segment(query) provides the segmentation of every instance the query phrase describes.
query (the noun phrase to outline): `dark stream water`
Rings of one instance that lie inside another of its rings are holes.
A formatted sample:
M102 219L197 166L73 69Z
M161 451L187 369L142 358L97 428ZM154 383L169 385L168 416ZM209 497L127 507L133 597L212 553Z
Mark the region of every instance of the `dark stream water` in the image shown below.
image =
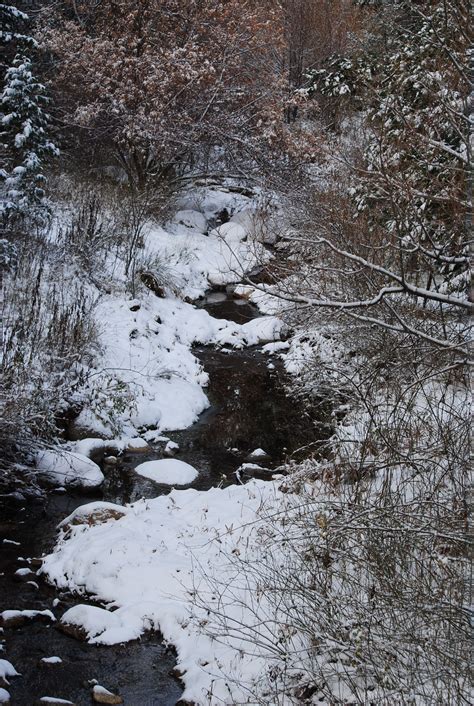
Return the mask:
M264 465L274 469L298 448L327 438L331 430L324 422L327 410L320 409L316 418L289 398L285 390L285 376L281 361L275 357L269 369L270 358L257 348L226 352L204 347L195 351L210 375L210 385L207 391L211 405L190 429L168 434L180 447L178 458L190 463L199 470L199 477L192 487L204 490L216 485L236 482L235 471L253 449L262 447L272 459ZM42 696L61 697L81 706L92 704L90 681L95 679L106 688L121 695L128 706L170 706L178 703L182 689L173 675L174 655L162 645L158 634L148 634L138 641L121 646L105 647L88 645L62 633L56 627L31 621L22 627L5 629L3 658L10 660L22 676L12 679L9 689L13 705L32 706ZM119 465L107 473L100 495L89 496L49 492L47 498L12 504L0 498L0 609L51 609L58 619L71 606L85 600L66 594L62 595L39 578L35 578L39 588L15 580L14 571L28 565L27 559L49 553L55 544L57 523L78 506L95 499L102 499L123 504L144 497L155 497L170 490L133 473L133 469L138 463L163 457L163 445L157 445L145 453L128 453L121 457ZM258 315L255 308L247 303L214 292L203 305L213 316L243 322ZM62 664L40 666L41 657L61 656ZM258 477L271 478L271 471L263 471ZM4 538L20 544L1 543ZM62 601L53 609L54 598Z

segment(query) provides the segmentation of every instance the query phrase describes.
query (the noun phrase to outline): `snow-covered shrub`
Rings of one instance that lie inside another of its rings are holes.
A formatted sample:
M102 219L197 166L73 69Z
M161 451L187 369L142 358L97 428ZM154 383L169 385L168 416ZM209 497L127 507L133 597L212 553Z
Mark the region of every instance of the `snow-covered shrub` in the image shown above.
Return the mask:
M431 379L424 374L389 391L385 400L362 384L353 396L354 411L344 418L332 443L333 455L324 461L307 460L279 486L286 491L284 502L263 504L249 530L252 538L222 559L223 574L202 576L198 567L195 580L197 616L204 607L209 615L203 629L213 638L266 662L259 683L246 683L250 704L331 703L338 704L458 704L469 703L469 588L470 542L468 532L469 448L468 393L462 375L452 369ZM225 678L241 684L246 675L229 672Z
M17 257L13 267L3 275L4 295L2 355L1 360L1 402L0 433L5 451L2 457L2 465L9 466L10 453L27 452L35 440L51 438L58 433L57 424L72 402L75 388L79 385L84 367L92 354L95 335L94 325L90 315L93 301L93 293L77 271L69 267L68 263L59 261L46 243L37 241L34 249L29 241L17 244Z

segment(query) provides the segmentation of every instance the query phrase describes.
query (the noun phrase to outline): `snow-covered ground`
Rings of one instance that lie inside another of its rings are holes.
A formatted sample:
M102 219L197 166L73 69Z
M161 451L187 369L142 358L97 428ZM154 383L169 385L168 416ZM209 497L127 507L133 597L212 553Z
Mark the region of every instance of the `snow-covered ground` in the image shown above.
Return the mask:
M92 514L96 517L101 504L95 503L81 508L64 521L62 536L54 553L45 559L42 571L59 588L67 588L92 595L107 604L107 609L84 605L72 607L62 617L62 622L83 628L90 643L109 645L136 639L148 629L161 630L165 640L177 648L177 666L186 687L182 698L197 704L235 704L247 701L247 688L261 677L273 652L274 626L270 623L260 630L261 643L252 645L238 635L238 623L249 624L259 617L251 614L259 600L257 586L245 581L234 582L236 567L228 558L245 553L251 561L266 549L261 521L256 521L259 509L265 505L267 512L281 508L287 501L274 482L252 481L247 484L205 491L179 490L152 500L143 500L122 508L114 507L115 515L108 515L109 504L104 504L103 521L90 525L87 518ZM208 618L206 608L193 605L197 589L202 589L211 606L225 613L232 634L226 641L214 640L204 631ZM272 613L268 605L260 605L261 616ZM255 602L246 606L253 591Z

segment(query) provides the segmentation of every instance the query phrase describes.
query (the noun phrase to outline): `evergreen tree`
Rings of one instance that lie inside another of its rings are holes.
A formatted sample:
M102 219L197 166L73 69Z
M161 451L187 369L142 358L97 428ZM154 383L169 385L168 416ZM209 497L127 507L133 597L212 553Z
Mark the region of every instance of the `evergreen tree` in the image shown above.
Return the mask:
M48 101L44 85L39 82L33 74L31 61L27 56L17 55L6 73L4 87L0 100L3 114L1 121L1 136L2 147L7 157L7 169L1 173L5 188L5 198L2 208L7 217L11 217L38 214L45 209L44 190L45 177L43 173L44 164L47 158L58 155L58 150L48 137L49 115L44 111Z
M8 5L4 3L0 3L0 39L3 44L7 44L13 41L16 43L23 42L30 45L35 43L35 40L29 35L24 30L28 21L28 15L12 5Z

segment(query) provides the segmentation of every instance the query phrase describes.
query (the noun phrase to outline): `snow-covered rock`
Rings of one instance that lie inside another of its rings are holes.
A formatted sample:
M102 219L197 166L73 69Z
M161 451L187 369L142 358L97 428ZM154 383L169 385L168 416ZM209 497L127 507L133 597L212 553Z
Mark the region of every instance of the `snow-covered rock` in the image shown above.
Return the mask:
M179 451L180 447L177 443L170 440L171 441L168 441L164 449L164 454L167 456L172 457L176 455Z
M251 462L258 461L262 462L263 461L269 461L271 457L266 451L261 448L256 448L246 457L246 461Z
M80 604L71 608L64 613L59 624L61 630L78 639L85 639L92 644L116 644L138 638L143 632L146 626L138 608L134 611L133 607L127 610L120 609L113 612L94 606Z
M46 666L58 664L60 664L64 661L58 656L50 656L52 657L47 657L41 658L40 663L42 665L46 665Z
M96 463L101 462L104 456L105 450L105 441L99 438L86 438L76 442L74 445L74 451L79 454L87 457Z
M263 346L262 351L269 355L273 355L276 353L290 349L289 348L291 344L287 341L278 341L276 342L268 343Z
M92 697L94 702L102 704L117 705L123 703L123 699L118 695L114 694L100 685L94 685L92 691Z
M9 610L4 610L0 615L0 626L7 628L15 628L24 625L27 621L38 620L46 622L55 622L55 618L52 612L48 610L28 610L30 609L18 610L13 609Z
M71 452L65 450L59 449L38 452L36 456L36 465L41 475L57 485L62 485L86 488L95 488L102 484L104 477L98 465L86 456L79 453Z
M225 223L210 231L209 236L223 240L230 245L239 243L247 238L248 232L244 227L238 223L230 221Z
M193 482L198 476L198 472L194 467L189 464L179 460L172 458L146 462L136 467L135 472L158 483L174 486L178 486L187 485Z
M287 335L287 327L280 318L273 316L266 316L254 319L242 325L242 332L248 344L253 345L277 341L281 338Z
M24 567L26 568L21 568L15 571L14 574L14 579L17 581L25 581L25 582L35 578L36 574L29 568Z
M0 684L9 685L8 678L15 677L20 675L9 661L4 659L0 659Z
M58 527L62 529L67 528L71 525L84 524L90 525L101 524L110 520L115 520L124 516L128 510L127 508L107 501L94 501L94 502L83 505L75 509L72 513L62 520Z
M8 691L2 687L0 687L0 704L10 704L10 695Z
M139 437L134 437L128 441L127 451L137 453L141 453L149 451L150 447L148 443L143 439Z
M201 233L206 233L207 227L207 222L205 216L200 212L195 210L187 209L176 212L173 218L173 222L195 230Z

